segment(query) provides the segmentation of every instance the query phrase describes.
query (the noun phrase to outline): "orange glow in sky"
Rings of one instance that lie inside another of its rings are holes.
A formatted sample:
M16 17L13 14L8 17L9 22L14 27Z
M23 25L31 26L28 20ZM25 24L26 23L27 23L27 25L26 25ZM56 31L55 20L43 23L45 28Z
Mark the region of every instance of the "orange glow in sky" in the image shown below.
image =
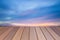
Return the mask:
M46 23L34 24L25 24L15 23L11 23L11 25L18 26L58 26L60 24L58 23Z

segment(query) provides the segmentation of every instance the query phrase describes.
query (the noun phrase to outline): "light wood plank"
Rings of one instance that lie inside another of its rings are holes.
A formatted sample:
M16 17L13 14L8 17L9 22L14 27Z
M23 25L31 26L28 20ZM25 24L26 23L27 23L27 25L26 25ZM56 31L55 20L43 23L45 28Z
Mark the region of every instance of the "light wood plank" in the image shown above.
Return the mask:
M30 30L30 40L37 40L37 37L34 27L31 27Z
M12 40L13 37L18 29L18 27L14 27L4 39L5 40Z
M46 40L40 28L38 27L36 27L36 31L38 36L38 40Z
M0 36L0 40L3 40L13 28L8 28L10 29L5 32Z
M6 27L2 27L0 28L0 40L60 40L60 36L55 32L56 31L59 33L60 32L59 30L60 30L60 28L59 27L52 27L52 28L49 27L30 27L30 28L29 27L26 27L24 28L24 27L18 28L18 27L9 27L9 28L8 27L7 28ZM51 29L53 28L54 30ZM55 30L55 31L54 31Z
M47 28L47 29L55 39L56 40L60 40L60 36L57 35L51 28Z
M41 29L43 32L47 40L54 40L52 36L50 34L46 29L45 27L41 27Z
M25 27L23 32L21 40L29 40L29 28L27 27Z
M12 40L20 40L22 34L24 29L22 26L21 28L19 28Z

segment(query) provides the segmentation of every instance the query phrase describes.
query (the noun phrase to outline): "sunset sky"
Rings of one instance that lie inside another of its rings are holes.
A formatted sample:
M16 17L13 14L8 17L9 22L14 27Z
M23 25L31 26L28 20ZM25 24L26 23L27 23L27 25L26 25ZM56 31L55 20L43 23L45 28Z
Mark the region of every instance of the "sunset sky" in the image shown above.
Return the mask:
M11 23L24 24L40 24L51 23L49 24L54 23L60 24L60 0L0 0L0 24L7 23Z

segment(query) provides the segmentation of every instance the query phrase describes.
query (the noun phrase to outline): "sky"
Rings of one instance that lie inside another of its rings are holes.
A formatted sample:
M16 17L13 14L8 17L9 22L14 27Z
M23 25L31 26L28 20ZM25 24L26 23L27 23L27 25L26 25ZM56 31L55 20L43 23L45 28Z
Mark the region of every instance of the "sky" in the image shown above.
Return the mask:
M0 24L5 23L15 23L19 24L17 23L24 24L36 24L49 23L59 23L60 25L60 0L0 0Z

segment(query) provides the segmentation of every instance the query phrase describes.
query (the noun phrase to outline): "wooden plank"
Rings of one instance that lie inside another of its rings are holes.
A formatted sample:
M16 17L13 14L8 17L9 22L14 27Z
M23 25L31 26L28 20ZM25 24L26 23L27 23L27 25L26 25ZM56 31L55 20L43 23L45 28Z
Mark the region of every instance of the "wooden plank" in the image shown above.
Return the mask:
M0 27L0 35L1 35L6 31L8 30L8 27L4 28L6 27Z
M0 36L0 40L3 40L13 28L8 28L10 29L5 32Z
M29 28L27 27L25 27L23 32L21 40L29 40Z
M35 28L34 27L30 27L30 40L37 40L37 36L35 30Z
M12 40L20 40L22 34L24 29L22 26L21 28L19 28Z
M56 27L56 28L59 32L60 34L60 27Z
M55 27L59 32L60 32L60 27Z
M41 27L41 29L43 32L47 40L54 40L54 39L46 29L45 27Z
M60 36L60 28L58 27L51 27L52 30L59 36Z
M13 36L14 36L18 29L18 27L13 27L13 28L9 33L4 39L5 40L12 40Z
M38 40L46 40L43 33L39 27L36 27L36 31L38 36Z
M60 40L60 36L59 36L50 28L46 28L51 34L55 39L56 40Z

